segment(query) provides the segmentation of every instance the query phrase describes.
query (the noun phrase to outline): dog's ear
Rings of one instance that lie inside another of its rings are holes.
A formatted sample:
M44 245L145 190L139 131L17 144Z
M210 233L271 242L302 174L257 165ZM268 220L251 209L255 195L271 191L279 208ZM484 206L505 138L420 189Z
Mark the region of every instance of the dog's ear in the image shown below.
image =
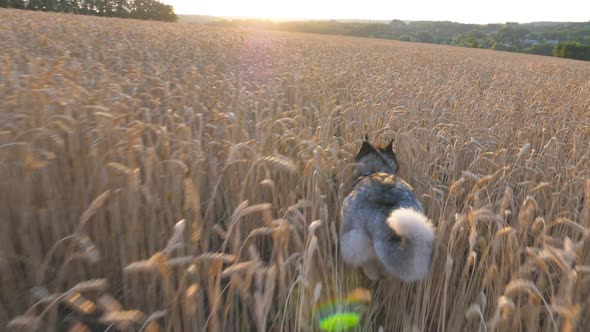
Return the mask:
M368 138L365 134L365 139L362 144L360 149L355 158L355 161L358 161L363 157L371 153L374 153L378 151L368 142Z
M393 138L388 145L384 148L380 149L382 154L386 156L388 165L394 170L394 173L397 173L399 166L395 152L393 148L393 144L394 140Z
M394 139L392 139L389 144L385 147L385 151L388 152L386 151L390 151L395 154L393 150L393 145Z

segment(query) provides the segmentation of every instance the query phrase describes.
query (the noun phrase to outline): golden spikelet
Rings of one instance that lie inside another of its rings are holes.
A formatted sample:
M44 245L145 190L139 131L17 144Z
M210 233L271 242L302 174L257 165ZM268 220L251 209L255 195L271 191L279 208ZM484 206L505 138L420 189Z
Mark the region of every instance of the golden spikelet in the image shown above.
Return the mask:
M268 203L260 203L262 204L258 204L246 207L241 213L241 216L243 216L255 213L263 213L269 211L272 207L272 205Z
M184 232L186 227L186 223L184 219L182 219L175 224L174 228L173 233L169 239L163 251L166 255L168 255L178 246L182 245Z
M510 187L507 186L504 191L504 192L500 206L497 213L505 220L507 216L506 211L510 209L511 210L512 210L513 200L512 202L513 197L513 193Z
M496 264L492 264L487 270L482 283L482 288L485 289L491 287L494 281L498 280L498 275L499 273L498 268Z
M535 199L531 196L527 196L527 197L523 202L518 214L518 226L524 228L530 226L534 221L534 219L538 210L538 205Z
M473 193L474 192L481 189L493 179L493 175L487 175L478 179L474 185L472 189Z
M242 273L251 269L256 266L256 262L252 261L247 261L245 262L241 262L233 265L223 270L223 271L220 277L225 278L237 273Z
M139 192L140 190L140 170L139 168L135 168L128 174L127 175L127 185L129 189L133 192Z
M151 272L156 271L157 267L151 259L147 260L144 260L131 263L124 268L125 273Z
M218 261L224 263L232 263L236 260L235 256L230 254L214 253L209 252L200 255L194 259L198 262L205 261Z
M150 257L149 262L152 264L162 277L167 277L171 276L172 272L171 266L169 264L166 255L161 252L156 253Z
M88 280L80 282L74 286L70 289L70 292L78 292L82 293L87 292L103 292L107 289L108 285L108 283L107 279L90 279L92 280Z
M96 263L100 261L100 254L98 250L94 244L87 235L82 235L76 238L79 247L82 251L85 258L92 264Z
M534 193L541 190L542 189L547 188L545 187L550 187L550 183L548 182L542 182L538 184L538 185L531 189L531 193Z
M138 310L123 310L121 311L112 311L106 313L100 317L100 321L105 324L124 324L135 324L142 325L146 321L147 317L144 313Z
M183 301L185 310L194 315L197 311L198 307L197 303L200 289L199 284L193 283L185 290Z
M465 318L470 320L474 320L475 319L479 320L483 319L483 314L479 305L477 304L471 304L465 313Z
M561 306L556 306L552 305L552 311L558 314L562 317L562 323L560 331L563 332L573 332L577 330L576 328L582 312L582 306L578 304L572 305L567 307Z
M69 292L62 298L61 302L71 309L80 314L85 315L90 315L96 312L96 304L83 296L78 292Z
M542 232L545 228L545 220L541 217L537 217L534 222L531 229L533 233L538 234Z
M112 312L121 311L123 308L120 302L115 299L110 295L107 294L100 296L97 302L97 305L99 309L105 312Z
M308 231L310 236L315 234L316 229L322 225L322 221L320 220L314 220L308 227Z
M198 190L193 182L191 178L187 177L184 181L184 209L189 210L187 209L192 209L194 213L200 216L201 214L201 208L200 206L201 202L200 198L200 194Z
M534 284L531 281L522 279L517 279L519 280L513 280L507 285L505 289L505 293L506 295L510 295L514 293L525 291L530 292L534 291L536 288Z
M227 238L227 233L220 224L217 224L213 225L212 229L221 239L226 240Z
M132 169L122 164L115 162L109 162L108 164L107 162L107 167L111 169L117 173L124 175L130 175L133 171Z
M161 331L161 329L159 325L154 321L151 321L146 324L145 327L144 331L147 332L157 332Z
M271 235L276 232L277 228L278 227L258 227L250 232L248 236L248 238L249 238L256 236L264 236Z
M98 196L93 200L88 208L84 211L80 217L79 222L79 227L82 228L95 213L102 207L109 197L111 192L109 189Z
M530 143L526 143L525 145L521 147L518 153L517 158L519 160L525 156L525 154L529 152L531 145Z
M509 298L505 296L500 296L498 299L496 308L491 320L487 323L488 329L494 329L502 320L506 320L510 318L516 309L515 303Z
M297 168L294 162L290 159L284 156L277 155L273 156L266 156L261 158L260 161L268 163L290 174L296 173L297 169Z
M68 332L90 332L91 330L89 327L82 323L78 322L75 322L68 330Z

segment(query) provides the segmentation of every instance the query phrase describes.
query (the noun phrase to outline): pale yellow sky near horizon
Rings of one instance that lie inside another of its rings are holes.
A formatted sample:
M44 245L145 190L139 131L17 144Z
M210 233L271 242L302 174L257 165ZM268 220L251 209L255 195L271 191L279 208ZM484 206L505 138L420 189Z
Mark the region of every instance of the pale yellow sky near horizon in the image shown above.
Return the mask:
M590 21L590 1L574 0L547 1L543 0L503 0L487 1L449 0L445 1L429 0L399 1L373 0L354 1L342 0L216 0L209 1L196 0L162 0L168 4L173 5L177 14L188 14L239 17L272 18L279 19L364 19L387 20L395 19L408 20L447 20L465 23L489 23L551 21Z

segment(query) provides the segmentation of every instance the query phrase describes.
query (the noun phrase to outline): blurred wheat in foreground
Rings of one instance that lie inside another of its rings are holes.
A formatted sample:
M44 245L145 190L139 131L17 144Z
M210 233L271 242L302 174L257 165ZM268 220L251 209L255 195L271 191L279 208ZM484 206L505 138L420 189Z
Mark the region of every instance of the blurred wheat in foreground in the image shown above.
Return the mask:
M373 296L359 331L585 331L590 327L590 63L499 52L354 38L242 30L6 10L0 10L0 330L65 331L314 331L313 304L343 295L358 287L370 288ZM337 251L340 203L350 189L350 161L366 132L377 144L395 138L402 174L415 188L438 230L432 268L426 280L412 285L388 280L374 283L343 264Z

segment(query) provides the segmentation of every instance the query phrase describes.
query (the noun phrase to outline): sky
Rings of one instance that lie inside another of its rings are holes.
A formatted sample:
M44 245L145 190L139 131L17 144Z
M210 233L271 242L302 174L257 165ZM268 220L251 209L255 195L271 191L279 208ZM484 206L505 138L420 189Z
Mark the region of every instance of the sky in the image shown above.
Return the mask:
M464 23L490 23L548 21L590 21L590 0L489 0L485 1L467 0L361 0L354 1L344 0L163 0L163 2L173 6L177 14L186 14L277 19L363 19L386 20L396 19L407 20L446 20Z

